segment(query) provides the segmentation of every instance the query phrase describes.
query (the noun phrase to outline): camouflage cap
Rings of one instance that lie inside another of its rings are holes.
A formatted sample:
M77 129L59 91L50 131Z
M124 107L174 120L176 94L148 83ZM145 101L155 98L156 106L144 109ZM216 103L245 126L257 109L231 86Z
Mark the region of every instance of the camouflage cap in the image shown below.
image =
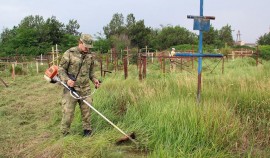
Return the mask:
M93 41L92 36L88 34L81 34L80 41L82 41L84 46L88 48L93 48L93 44L92 46Z

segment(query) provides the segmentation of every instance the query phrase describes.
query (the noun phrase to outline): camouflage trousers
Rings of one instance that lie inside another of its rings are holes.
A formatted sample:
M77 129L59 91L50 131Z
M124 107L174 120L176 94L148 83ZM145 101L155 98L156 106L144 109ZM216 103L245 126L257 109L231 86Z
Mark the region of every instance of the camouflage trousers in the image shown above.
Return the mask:
M75 108L78 102L80 108L82 120L82 125L84 130L91 130L90 117L90 107L87 105L81 100L76 99L71 96L69 91L66 89L64 89L62 100L62 116L61 127L61 131L63 134L68 133L73 119L74 117ZM85 96L89 95L90 89L91 88L87 88L83 89L77 90L75 91L81 96ZM89 97L85 99L87 102L91 104L92 103L92 99L93 98Z

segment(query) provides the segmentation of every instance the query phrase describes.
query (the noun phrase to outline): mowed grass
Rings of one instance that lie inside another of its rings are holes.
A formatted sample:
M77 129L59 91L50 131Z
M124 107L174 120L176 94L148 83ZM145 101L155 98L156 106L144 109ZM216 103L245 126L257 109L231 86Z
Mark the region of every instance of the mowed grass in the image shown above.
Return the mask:
M114 144L123 135L92 111L92 124L94 131L93 136L86 138L82 137L82 132L80 111L77 106L71 129L71 135L63 138L60 132L61 112L61 97L63 89L61 85L47 83L43 78L43 73L33 73L23 76L17 76L15 81L5 75L3 79L8 82L9 87L0 86L0 157L135 157L254 157L270 157L270 69L270 63L265 61L263 65L256 66L254 59L248 58L225 62L225 73L221 74L221 65L218 65L217 69L210 74L208 70L203 71L201 100L199 105L196 100L197 82L196 70L182 71L178 70L174 73L167 73L163 74L157 64L149 64L146 80L138 81L137 66L129 66L129 77L125 80L122 71L106 75L100 88L93 94L94 102L94 107L127 133L136 132L138 145L128 143L121 145Z

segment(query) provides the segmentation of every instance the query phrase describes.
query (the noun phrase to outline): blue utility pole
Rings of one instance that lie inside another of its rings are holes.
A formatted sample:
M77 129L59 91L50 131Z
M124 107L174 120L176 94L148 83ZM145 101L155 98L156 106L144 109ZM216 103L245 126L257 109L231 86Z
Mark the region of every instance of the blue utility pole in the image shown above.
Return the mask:
M187 56L198 57L198 76L197 95L197 103L200 103L201 96L201 92L202 70L202 58L205 57L223 57L223 55L221 54L203 54L203 32L205 31L209 31L210 29L210 20L214 20L216 18L213 16L204 16L203 13L203 0L200 0L200 16L188 15L187 14L187 18L191 19L195 19L194 20L193 30L199 30L199 48L198 52L194 54L186 53L176 53L175 56L180 56L185 57Z
M202 57L199 57L198 60L198 83L197 87L198 85L197 90L197 103L201 102L200 101L201 95L201 84L202 68ZM200 28L199 33L199 54L203 54L203 32ZM203 0L200 0L200 17L203 17Z

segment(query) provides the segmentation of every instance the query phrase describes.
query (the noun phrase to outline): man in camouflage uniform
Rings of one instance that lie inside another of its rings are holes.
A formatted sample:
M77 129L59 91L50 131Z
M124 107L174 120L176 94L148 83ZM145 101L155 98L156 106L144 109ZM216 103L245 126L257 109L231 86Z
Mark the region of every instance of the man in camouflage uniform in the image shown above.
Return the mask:
M59 66L59 76L62 81L66 83L69 87L74 88L77 93L81 96L88 96L90 93L90 89L89 78L97 88L101 85L94 75L94 63L93 54L91 53L92 43L92 39L91 35L86 34L82 34L80 38L79 43L77 47L73 47L69 49L64 53ZM62 112L63 114L61 124L61 131L65 137L69 133L69 129L74 116L75 107L77 103L79 103L82 119L83 132L84 136L89 136L92 131L90 121L90 107L81 100L76 99L71 96L69 91L65 87L64 89L62 101ZM91 104L93 98L89 97L84 99Z

